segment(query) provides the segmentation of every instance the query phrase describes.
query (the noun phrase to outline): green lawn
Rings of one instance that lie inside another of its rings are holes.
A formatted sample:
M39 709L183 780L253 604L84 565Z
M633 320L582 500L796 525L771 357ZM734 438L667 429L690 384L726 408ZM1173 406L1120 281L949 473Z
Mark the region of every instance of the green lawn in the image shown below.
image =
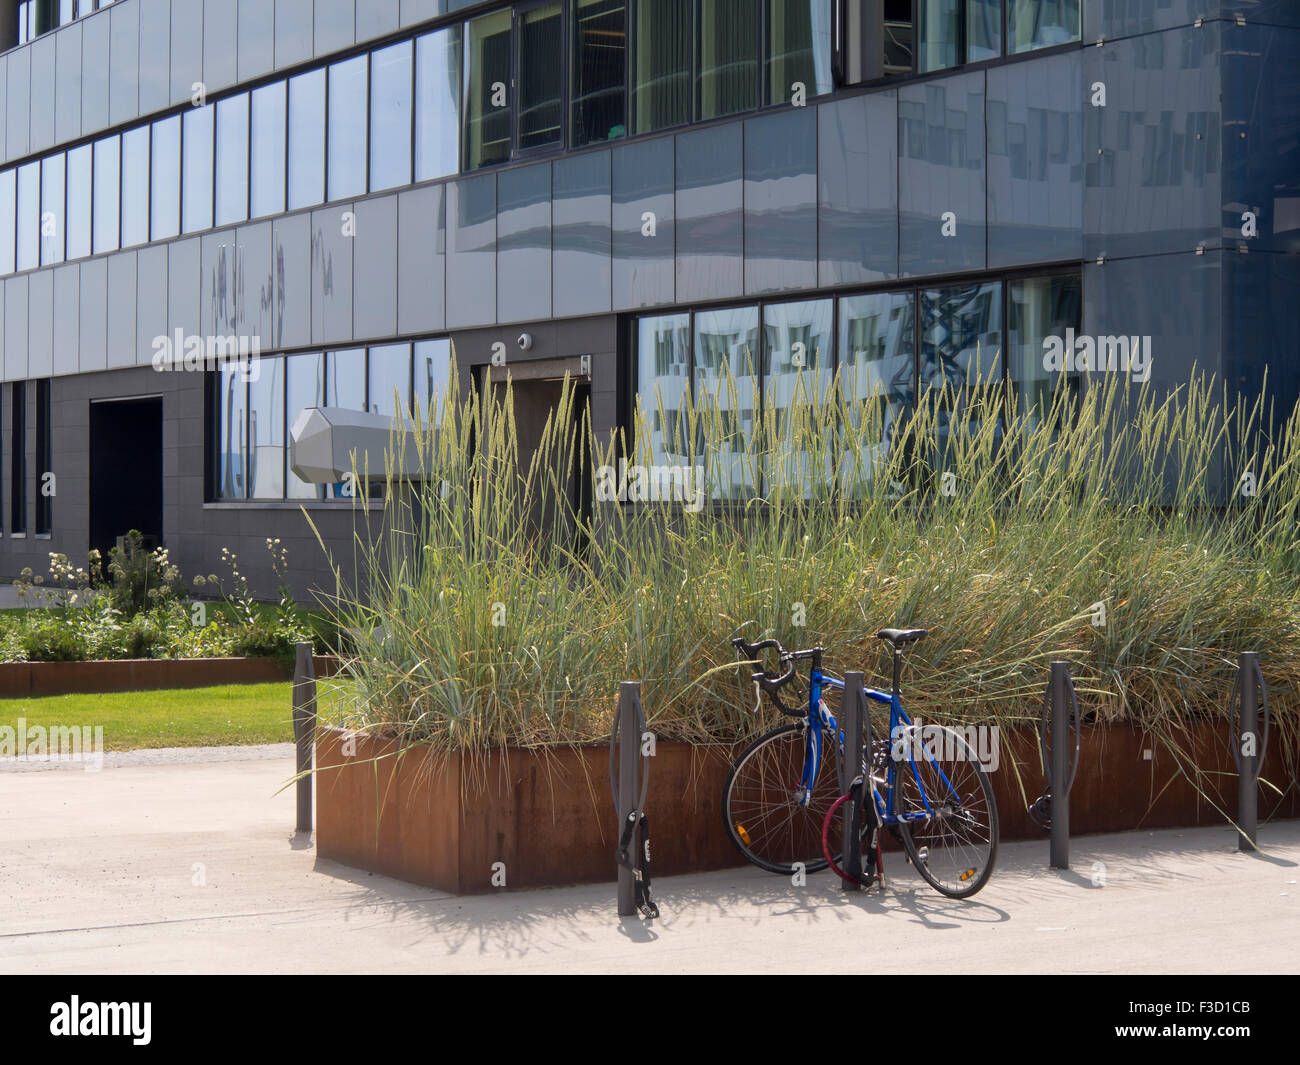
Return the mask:
M249 685L231 685L205 688L59 696L0 700L0 726L17 727L17 718L25 718L28 726L102 726L105 750L123 750L164 747L246 745L292 741L290 682Z

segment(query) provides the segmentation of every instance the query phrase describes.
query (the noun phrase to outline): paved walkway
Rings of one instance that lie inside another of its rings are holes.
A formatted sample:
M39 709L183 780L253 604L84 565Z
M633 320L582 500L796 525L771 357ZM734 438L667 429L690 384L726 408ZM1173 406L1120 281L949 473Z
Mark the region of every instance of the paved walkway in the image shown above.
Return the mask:
M1046 842L1006 845L991 884L970 903L945 901L895 860L889 893L845 896L826 873L812 876L805 888L750 868L657 880L655 885L664 918L652 926L615 916L610 884L459 899L316 859L311 845L293 839L294 791L275 792L292 774L292 760L282 746L253 761L107 767L101 772L0 773L0 972L839 972L1297 972L1300 964L1300 821L1265 828L1263 856L1237 855L1231 830L1217 828L1082 838L1074 843L1075 870L1062 875L1045 869Z

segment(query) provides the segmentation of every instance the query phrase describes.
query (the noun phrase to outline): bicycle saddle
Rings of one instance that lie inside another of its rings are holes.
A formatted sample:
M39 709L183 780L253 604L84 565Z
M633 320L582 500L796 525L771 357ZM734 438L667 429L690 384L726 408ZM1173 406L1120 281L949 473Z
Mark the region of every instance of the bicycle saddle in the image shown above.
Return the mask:
M897 629L887 628L879 631L876 636L889 642L897 648L919 640L928 635L928 629Z

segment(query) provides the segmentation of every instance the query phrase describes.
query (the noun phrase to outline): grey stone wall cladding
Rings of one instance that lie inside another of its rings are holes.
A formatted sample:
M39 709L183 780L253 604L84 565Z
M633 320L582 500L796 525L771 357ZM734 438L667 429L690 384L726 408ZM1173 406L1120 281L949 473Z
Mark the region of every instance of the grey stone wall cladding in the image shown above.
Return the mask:
M0 375L6 381L53 374L54 464L60 480L51 540L9 538L8 385L0 418L4 518L0 576L45 567L50 549L82 558L88 538L87 405L93 397L163 394L166 444L165 535L185 573L221 571L220 548L237 550L260 590L271 591L263 541L274 536L289 544L296 591L331 582L328 567L295 505L204 505L201 374L155 374L147 365L155 332L261 331L264 350L305 349L449 330L464 379L504 340L511 359L592 353L595 426L602 432L618 424L618 312L712 299L745 299L790 287L775 265L788 258L801 286L869 284L925 275L1084 260L1084 332L1123 316L1125 331L1161 336L1179 355L1156 363L1156 378L1173 382L1190 366L1250 374L1297 331L1278 328L1257 348L1226 336L1225 287L1240 270L1225 203L1253 202L1229 181L1230 152L1273 153L1268 135L1218 146L1233 94L1221 58L1270 35L1286 55L1300 54L1300 19L1272 0L1177 0L1151 16L1149 4L1085 5L1085 41L1104 33L1109 43L811 104L806 112L757 115L506 170L464 175L7 277L0 285ZM196 80L213 93L439 15L440 0L126 0L0 57L0 155L7 162L186 101ZM351 511L319 505L312 514L333 544L350 541ZM656 210L661 248L649 248L640 233L642 209ZM1300 251L1293 239L1264 233L1270 260ZM959 240L942 240L938 218L957 210ZM1090 107L1090 86L1107 81L1111 107ZM738 238L732 256L717 255L719 227ZM807 159L785 158L775 147L794 136ZM531 352L519 352L512 339L525 328L535 336ZM28 388L29 454L34 454L34 388ZM738 151L713 159L706 145L734 142ZM777 186L798 188L797 203L773 194ZM1161 171L1143 176L1155 143ZM575 269L584 280L581 293L564 287ZM343 235L344 212L352 212L356 238ZM1230 20L1240 10L1252 23L1244 31ZM535 321L547 313L592 317ZM1262 60L1246 76L1266 80ZM1205 149L1175 151L1167 139Z

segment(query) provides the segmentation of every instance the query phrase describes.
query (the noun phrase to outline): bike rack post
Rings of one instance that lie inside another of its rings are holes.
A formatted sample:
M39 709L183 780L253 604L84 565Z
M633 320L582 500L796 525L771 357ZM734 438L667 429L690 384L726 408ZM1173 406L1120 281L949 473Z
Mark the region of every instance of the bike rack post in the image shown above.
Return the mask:
M855 757L854 753L863 751L864 724L866 720L866 705L864 672L845 672L842 706L846 792L862 770L859 756ZM847 891L861 891L862 863L861 851L858 842L862 830L859 803L851 800L844 804L843 810L841 867L850 879L841 879L841 889ZM863 781L863 792L868 802L872 801L870 779Z
M1266 690L1257 652L1244 652L1240 654L1237 684L1234 692L1232 737L1233 753L1239 773L1238 812L1238 852L1257 851L1258 809L1258 787L1259 775L1267 748L1270 716ZM1261 705L1263 710L1263 738L1259 734ZM1240 700L1239 718L1237 707L1238 695ZM1249 744L1244 743L1249 736Z
M297 798L297 832L310 834L313 826L312 778L310 774L313 765L314 733L316 721L316 686L311 642L297 642L292 694L292 720L296 746Z
M1051 829L1049 849L1049 866L1064 870L1069 870L1069 792L1073 782L1073 774L1069 762L1070 705L1074 696L1068 662L1054 661L1050 664L1051 732L1051 772L1052 788Z
M636 810L640 792L638 776L640 747L644 718L640 696L640 681L624 681L620 685L614 735L610 742L619 744L617 785L611 780L618 812L620 834L628 818ZM617 868L617 903L619 916L635 916L638 911L636 897L636 876L631 868L619 864ZM640 844L638 831L634 830L629 850L634 854Z

